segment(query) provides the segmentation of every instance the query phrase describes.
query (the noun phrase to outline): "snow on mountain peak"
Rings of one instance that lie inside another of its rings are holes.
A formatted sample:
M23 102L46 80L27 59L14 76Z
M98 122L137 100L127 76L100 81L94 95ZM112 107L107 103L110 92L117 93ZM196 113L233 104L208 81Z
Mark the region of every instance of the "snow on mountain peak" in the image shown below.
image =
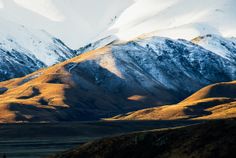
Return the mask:
M173 38L183 38L189 40L201 35L212 34L216 34L224 36L236 36L236 23L234 20L236 17L236 12L234 6L236 6L236 0L148 0L90 0L7 0L0 0L0 17L4 17L6 19L22 25L36 29L41 29L45 30L54 36L59 38L72 48L76 49L87 44L96 39L103 38L110 35L116 36L122 40L129 40L140 35L147 33L154 32L155 35Z
M193 39L192 42L201 46L208 50L209 50L218 55L222 57L232 61L235 62L236 60L236 40L235 42L234 38L224 38L218 35L211 35L209 34L204 36L200 36L198 37Z
M11 52L12 50L21 51L27 54L33 55L39 60L48 66L52 65L60 61L63 61L59 58L67 59L73 56L70 49L64 45L60 43L58 45L58 41L52 36L44 31L40 30L36 30L28 28L22 25L18 25L16 24L0 18L0 48Z
M44 67L49 66L73 57L75 56L75 52L65 45L63 42L44 31L32 29L6 20L0 17L0 81L16 77L20 77L30 73Z
M119 0L58 0L0 0L0 17L4 18L15 23L31 28L36 29L42 29L48 32L54 36L60 39L73 49L77 49L82 46L89 43L95 38L102 32L106 30L115 21L117 16L126 8L133 3L133 0L126 0L122 2Z
M183 38L189 40L193 39L195 37L208 34L218 34L224 36L236 36L236 22L232 19L236 19L236 12L234 6L236 6L236 1L232 0L166 0L138 0L124 11L119 17L115 24L109 29L114 30L118 30L116 34L118 37L125 40L136 37L142 34L152 32L156 35L168 37L173 38Z

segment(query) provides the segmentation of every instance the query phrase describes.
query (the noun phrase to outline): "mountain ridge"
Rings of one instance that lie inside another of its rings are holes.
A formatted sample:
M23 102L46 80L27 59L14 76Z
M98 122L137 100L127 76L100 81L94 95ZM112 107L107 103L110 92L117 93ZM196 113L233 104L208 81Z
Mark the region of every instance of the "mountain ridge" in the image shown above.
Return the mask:
M42 68L44 68L73 57L76 55L76 51L73 50L68 47L60 40L52 36L45 31L39 30L30 29L22 25L18 25L14 23L1 19L0 24L1 31L0 32L0 81L10 79L16 77L21 77Z
M14 79L0 83L3 92L0 96L1 99L2 115L1 121L5 122L24 121L36 122L47 121L52 122L62 121L95 120L131 111L165 104L176 103L197 90L206 85L217 82L233 80L235 77L235 71L233 63L227 59L223 58L218 55L190 42L183 40L172 40L167 38L153 37L122 43L115 43L103 48L85 53L51 67L37 71L22 78Z

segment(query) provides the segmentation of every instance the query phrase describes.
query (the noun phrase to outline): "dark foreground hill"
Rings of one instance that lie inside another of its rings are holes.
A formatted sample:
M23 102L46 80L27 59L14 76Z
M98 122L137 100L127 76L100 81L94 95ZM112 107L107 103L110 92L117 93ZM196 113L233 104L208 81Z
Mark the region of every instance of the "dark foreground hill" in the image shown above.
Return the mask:
M231 158L236 157L236 122L235 118L230 120L222 120L212 121L205 123L186 127L163 130L150 131L146 132L135 133L99 140L92 142L86 144L79 147L63 153L57 155L51 158L127 158L125 157L134 158Z

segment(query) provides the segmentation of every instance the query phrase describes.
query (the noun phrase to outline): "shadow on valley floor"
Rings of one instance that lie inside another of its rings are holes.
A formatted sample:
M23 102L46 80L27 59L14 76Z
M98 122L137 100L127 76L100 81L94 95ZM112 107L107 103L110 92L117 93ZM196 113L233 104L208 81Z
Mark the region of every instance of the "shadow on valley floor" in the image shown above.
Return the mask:
M101 138L114 136L121 135L132 132L143 131L156 129L169 128L188 125L200 123L204 121L188 121L181 120L177 121L108 121L86 122L75 122L53 123L37 123L15 124L0 124L0 153L6 153L8 158L39 158L48 156L56 153L61 152L80 145L93 140Z
M107 138L96 140L85 144L78 147L51 157L52 158L119 158L123 158L127 157L132 158L228 158L236 156L236 119L229 119L227 120L212 120L204 123L188 126L177 128L171 128L167 129L138 132Z

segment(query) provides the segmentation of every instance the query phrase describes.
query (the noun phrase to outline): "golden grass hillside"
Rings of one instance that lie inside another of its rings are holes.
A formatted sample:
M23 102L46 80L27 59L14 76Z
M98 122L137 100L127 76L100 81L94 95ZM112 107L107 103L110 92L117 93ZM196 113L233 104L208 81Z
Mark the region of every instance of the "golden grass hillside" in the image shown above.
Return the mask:
M87 115L86 119L93 119L92 111L89 111L89 106L95 106L96 104L91 105L90 101L96 99L97 104L102 104L104 106L98 109L105 109L104 113L112 109L112 98L100 93L99 92L99 88L91 82L83 81L87 76L83 76L83 73L78 72L82 82L76 82L74 78L75 76L72 72L73 67L76 67L79 63L96 57L93 51L72 59L49 68L40 70L24 77L14 79L0 83L0 122L20 122L37 121L35 122L45 121L49 122L58 121L77 120L83 118L83 115ZM83 90L80 86L86 84L91 85L91 89ZM102 49L96 52L97 56L101 53L106 53L107 49ZM96 107L93 113L96 113Z
M118 114L130 111L158 105L176 100L176 97L163 88L156 85L158 87L150 92L140 86L140 84L134 81L135 77L125 78L121 71L117 68L116 63L118 59L113 59L112 51L110 47L106 47L101 49L85 53L74 58L45 69L40 70L24 77L13 79L0 83L0 122L47 122L68 121L97 120L101 118L114 116ZM122 64L130 69L128 72L134 72L134 66ZM164 94L161 96L158 94ZM150 78L150 83L152 82Z
M230 82L220 83L208 86L200 90L181 102L177 104L145 109L132 112L122 115L114 116L111 120L115 119L122 120L165 120L188 119L215 119L232 118L236 117L236 81Z

